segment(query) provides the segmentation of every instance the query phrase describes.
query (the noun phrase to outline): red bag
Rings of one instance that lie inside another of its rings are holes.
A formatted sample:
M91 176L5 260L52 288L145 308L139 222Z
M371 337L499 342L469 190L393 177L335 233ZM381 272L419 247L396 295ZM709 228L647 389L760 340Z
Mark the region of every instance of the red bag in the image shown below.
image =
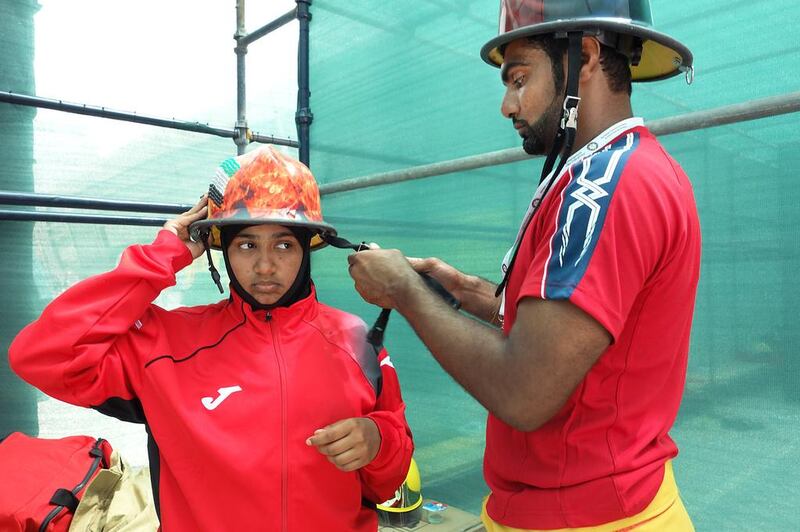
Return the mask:
M73 436L60 439L41 439L14 432L0 442L0 529L4 532L44 532L65 531L69 529L73 514L86 487L102 468L107 468L113 450L107 441L86 436Z

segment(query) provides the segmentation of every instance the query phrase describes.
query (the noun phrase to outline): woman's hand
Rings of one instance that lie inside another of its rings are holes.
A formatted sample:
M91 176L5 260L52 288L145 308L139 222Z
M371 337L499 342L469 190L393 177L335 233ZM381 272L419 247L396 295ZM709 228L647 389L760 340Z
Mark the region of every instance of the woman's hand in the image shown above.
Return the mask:
M360 417L341 420L321 429L316 430L312 436L306 440L306 445L313 446L341 471L350 472L369 464L376 456L380 447L381 439L380 433L374 421L366 417Z
M208 207L207 206L208 200L207 195L203 195L196 205L189 210L166 222L162 228L172 232L180 238L186 245L189 249L194 260L204 253L204 247L202 243L192 241L189 232L189 227L193 222L207 218Z

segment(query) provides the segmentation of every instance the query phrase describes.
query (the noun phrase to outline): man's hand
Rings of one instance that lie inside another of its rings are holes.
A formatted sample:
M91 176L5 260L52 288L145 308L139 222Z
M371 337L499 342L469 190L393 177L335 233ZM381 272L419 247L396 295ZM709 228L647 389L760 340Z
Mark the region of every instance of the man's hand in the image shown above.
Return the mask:
M163 229L169 230L178 236L186 245L189 249L194 260L204 253L204 248L202 243L192 241L189 234L189 226L194 222L200 220L205 219L207 215L207 206L208 200L207 195L203 195L196 205L189 210L168 221L163 225Z
M437 258L409 258L408 259L414 269L420 273L425 273L436 280L461 303L461 309L491 324L498 326L502 325L499 316L500 298L495 296L496 286L495 284L482 278L464 273L443 261Z
M416 272L426 274L437 281L449 292L459 300L463 299L463 290L466 279L465 274L440 259L432 257L428 258L416 258L408 257L408 260Z
M397 308L398 297L402 294L404 290L414 282L422 283L421 279L411 266L409 262L399 250L386 250L380 249L374 244L370 244L370 249L352 254L348 256L349 272L355 283L355 287L363 299L368 302L384 308Z
M322 429L316 430L312 436L306 440L306 445L313 446L341 471L348 472L358 469L370 463L377 455L381 442L381 437L377 426L373 420L365 417L340 420Z

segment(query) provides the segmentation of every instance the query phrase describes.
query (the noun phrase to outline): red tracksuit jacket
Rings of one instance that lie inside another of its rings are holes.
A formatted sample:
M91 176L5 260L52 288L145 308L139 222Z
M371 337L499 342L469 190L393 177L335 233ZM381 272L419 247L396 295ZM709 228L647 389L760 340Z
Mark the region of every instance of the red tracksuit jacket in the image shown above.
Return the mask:
M378 352L365 342L365 326L361 319L317 302L315 293L288 307L256 312L236 295L217 304L166 311L151 303L163 289L175 284L175 273L193 261L187 247L170 231L160 231L153 244L128 247L116 269L78 283L52 302L39 319L21 331L10 348L10 366L25 380L55 398L127 420L146 424L154 492L164 531L308 531L319 530L364 531L377 529L377 517L369 502L386 501L403 481L414 449L396 374L385 349ZM355 472L341 472L305 440L316 430L341 419L366 416L376 421L382 442L374 461Z

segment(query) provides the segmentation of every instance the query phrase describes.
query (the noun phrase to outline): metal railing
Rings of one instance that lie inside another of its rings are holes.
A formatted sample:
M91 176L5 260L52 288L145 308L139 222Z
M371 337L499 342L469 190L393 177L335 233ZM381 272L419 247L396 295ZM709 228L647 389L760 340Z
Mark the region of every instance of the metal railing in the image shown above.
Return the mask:
M646 124L650 131L661 136L685 132L750 120L800 111L800 91L783 95L777 96L731 105L651 121ZM532 158L521 147L495 151L477 155L403 169L364 176L321 185L319 190L323 194L331 194L457 172L510 163Z
M309 8L312 0L295 0L298 6L251 33L245 32L245 0L236 0L237 29L234 38L237 44L234 50L237 57L237 120L233 129L215 127L199 122L163 118L110 109L106 107L66 102L61 100L0 90L0 102L10 104L54 110L64 112L211 135L232 139L236 145L238 154L242 154L249 143L253 142L286 146L299 149L301 161L309 165L309 148L310 126L313 116L310 111L309 98L309 22L311 18ZM297 18L300 25L298 45L298 98L296 119L299 141L252 132L247 126L246 111L245 56L249 45Z
M648 122L647 126L656 135L666 135L697 130L800 111L800 92L786 94L707 110L688 113ZM520 148L511 148L463 158L345 180L320 186L320 194L325 195L411 180L515 162L532 158ZM101 210L129 212L175 214L188 210L192 206L185 204L156 204L143 202L110 200L68 196L0 191L0 205L7 205ZM76 223L85 223L141 225L162 225L165 219L157 218L125 217L44 211L14 210L0 210L0 220L57 221Z
M55 110L70 113L135 123L217 136L236 140L242 133L236 129L229 129L213 127L203 123L162 118L128 112L113 110L103 107L93 106L84 104L70 103L59 100L4 91L0 91L0 102L25 106ZM245 135L246 142L255 142L287 146L297 148L300 144L296 141L250 132Z

